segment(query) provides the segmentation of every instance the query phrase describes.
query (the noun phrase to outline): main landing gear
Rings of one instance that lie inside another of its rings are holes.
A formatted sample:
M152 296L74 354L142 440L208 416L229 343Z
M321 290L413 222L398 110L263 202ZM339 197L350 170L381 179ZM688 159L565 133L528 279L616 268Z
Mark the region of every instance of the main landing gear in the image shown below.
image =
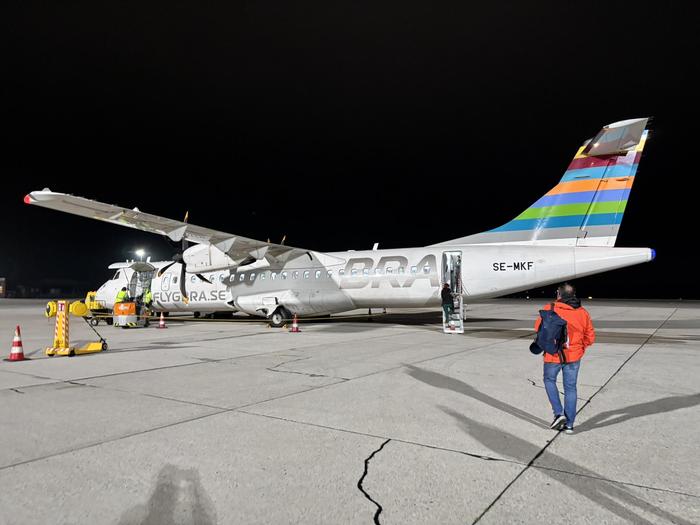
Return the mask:
M272 314L269 318L270 326L276 328L283 327L286 323L292 319L292 315L290 311L283 306L279 306Z

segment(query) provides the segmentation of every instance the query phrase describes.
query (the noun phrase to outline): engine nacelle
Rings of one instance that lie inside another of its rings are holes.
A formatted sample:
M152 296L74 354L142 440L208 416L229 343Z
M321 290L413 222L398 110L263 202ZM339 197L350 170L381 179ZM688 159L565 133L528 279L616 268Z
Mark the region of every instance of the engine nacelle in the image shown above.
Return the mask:
M202 273L229 269L237 266L236 262L224 252L212 245L198 244L187 249L183 254L183 259L187 266L188 273Z

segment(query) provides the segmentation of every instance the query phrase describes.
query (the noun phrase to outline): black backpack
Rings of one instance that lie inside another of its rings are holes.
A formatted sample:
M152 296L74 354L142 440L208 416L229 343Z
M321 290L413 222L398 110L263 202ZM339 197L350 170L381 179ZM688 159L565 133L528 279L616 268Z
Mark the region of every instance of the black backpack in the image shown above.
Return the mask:
M542 321L533 342L530 346L530 351L534 354L539 354L543 352L553 355L558 355L561 363L565 365L566 361L563 349L568 337L567 326L567 322L554 311L555 303L551 303L551 310L540 310L539 313Z

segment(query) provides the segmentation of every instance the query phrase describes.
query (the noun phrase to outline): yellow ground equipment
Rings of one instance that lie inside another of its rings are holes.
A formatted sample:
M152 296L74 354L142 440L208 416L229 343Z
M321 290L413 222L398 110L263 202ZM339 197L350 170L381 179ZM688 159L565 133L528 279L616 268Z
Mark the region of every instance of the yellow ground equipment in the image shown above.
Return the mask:
M114 326L118 326L123 328L140 327L148 327L150 323L149 317L151 313L149 309L139 302L129 302L115 303L113 310L113 319Z
M51 356L57 355L68 356L99 352L108 349L107 342L92 326L85 317L89 314L89 310L85 303L81 301L72 302L65 300L58 301L50 301L46 306L46 317L50 318L55 316L56 319L53 346L46 348L46 355ZM70 345L69 328L69 314L79 317L82 317L99 338L101 340L94 342L90 342L79 348L74 347Z
M113 324L112 312L109 310L103 302L96 300L96 291L89 291L85 297L84 302L90 312L87 318L89 322L92 326L97 326L101 320L109 325Z

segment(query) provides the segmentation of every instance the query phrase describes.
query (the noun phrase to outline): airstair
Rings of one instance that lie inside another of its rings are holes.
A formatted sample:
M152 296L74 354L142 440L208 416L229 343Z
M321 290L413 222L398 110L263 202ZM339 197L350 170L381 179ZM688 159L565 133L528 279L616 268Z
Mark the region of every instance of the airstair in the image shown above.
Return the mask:
M442 256L443 283L447 283L450 287L453 297L453 306L451 314L447 317L443 308L443 329L445 333L454 334L460 334L464 333L463 313L463 291L461 265L462 259L462 251L445 251Z

